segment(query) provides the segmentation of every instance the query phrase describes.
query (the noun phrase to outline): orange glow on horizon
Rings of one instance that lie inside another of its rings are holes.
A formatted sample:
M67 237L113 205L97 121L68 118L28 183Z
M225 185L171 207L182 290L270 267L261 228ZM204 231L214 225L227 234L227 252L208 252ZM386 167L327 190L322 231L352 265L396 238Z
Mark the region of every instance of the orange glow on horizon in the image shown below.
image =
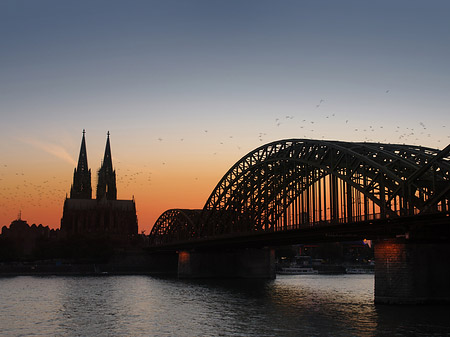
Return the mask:
M179 158L159 159L159 162L149 162L137 164L128 164L136 161L124 157L119 160L113 159L113 165L116 171L118 199L130 200L134 197L136 203L139 231L149 234L157 218L165 211L172 208L198 209L203 207L212 190L231 164L225 160L221 161L211 162L207 165L202 162L193 163L188 161L186 154ZM59 229L65 197L70 195L74 166L58 159L46 158L42 165L31 167L24 164L4 165L0 169L0 227L7 226L21 213L23 219L30 225L34 224L48 226L52 229ZM92 197L95 198L97 179L96 175L97 171L96 160L90 159L88 150L88 161L91 172Z
M123 134L111 138L111 148L114 168L116 172L118 199L127 200L135 199L138 219L139 232L149 233L157 218L166 210L175 208L192 209L201 209L216 185L228 170L247 153L261 145L261 138L256 142L249 142L244 146L237 141L237 137L229 138L229 145L207 140L211 133L202 133L190 140L163 140L151 139L141 143L140 149L135 146L136 140L131 145ZM37 150L21 142L15 152L8 149L0 164L0 227L7 226L17 218L18 213L22 212L22 219L31 224L48 226L53 229L59 228L65 197L69 195L73 177L74 161L66 160L53 153ZM91 182L94 199L97 182L97 171L100 166L105 144L105 136L89 135L87 142L88 165L91 170ZM78 160L81 136L72 136L71 141L62 149ZM330 218L329 201L327 206L315 215L317 219ZM369 203L370 208L377 212L379 206ZM345 196L345 189L339 189L340 195ZM243 138L242 143L248 140ZM343 214L341 209L339 216Z

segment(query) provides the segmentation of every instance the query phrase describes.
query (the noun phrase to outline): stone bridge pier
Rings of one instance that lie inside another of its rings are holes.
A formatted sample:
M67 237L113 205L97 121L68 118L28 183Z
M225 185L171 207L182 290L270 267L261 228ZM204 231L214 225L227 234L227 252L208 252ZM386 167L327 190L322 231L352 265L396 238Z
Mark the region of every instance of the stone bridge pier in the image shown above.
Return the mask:
M441 241L419 240L414 240L406 238L387 239L375 242L375 303L399 304L436 303L450 303L450 243Z
M179 251L178 256L178 277L183 278L258 278L275 279L275 257L274 250L270 248L236 248L234 249L212 250L189 250Z

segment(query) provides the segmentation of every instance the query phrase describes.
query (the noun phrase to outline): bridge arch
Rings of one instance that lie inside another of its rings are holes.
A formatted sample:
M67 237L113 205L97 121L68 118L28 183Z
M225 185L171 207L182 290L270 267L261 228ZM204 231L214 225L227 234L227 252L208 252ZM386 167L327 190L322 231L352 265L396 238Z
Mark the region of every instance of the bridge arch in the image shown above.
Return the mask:
M394 217L401 215L410 215L437 209L448 209L449 205L448 189L450 167L449 148L445 151L416 146L373 143L361 143L299 139L287 139L266 144L252 151L239 160L221 179L206 202L201 219L205 231L204 235L219 235L233 232L262 231L277 231L322 223L362 221L372 218Z
M450 194L450 145L442 151L419 146L375 143L363 143L302 139L288 139L268 143L250 152L233 165L214 188L202 210L170 210L163 213L154 226L152 234L167 237L163 240L186 240L251 232L269 232L315 226L323 224L361 221L373 219L415 214L433 211L449 211Z
M196 236L196 232L198 220L201 210L183 209L169 209L160 215L153 227L150 234L152 244L159 245L167 244L168 243L183 240L187 240Z

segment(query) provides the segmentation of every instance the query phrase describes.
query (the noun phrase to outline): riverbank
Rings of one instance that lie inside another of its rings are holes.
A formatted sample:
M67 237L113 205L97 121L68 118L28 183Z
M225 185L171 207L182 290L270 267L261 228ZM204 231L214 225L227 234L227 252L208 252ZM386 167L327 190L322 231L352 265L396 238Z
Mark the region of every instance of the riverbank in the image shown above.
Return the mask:
M60 259L36 260L5 262L0 263L0 276L7 276L30 275L36 276L43 275L78 275L82 276L95 275L158 275L162 274L175 275L177 271L178 259L176 254L149 254L143 250L136 250L132 251L126 251L115 254L108 258Z
M53 275L68 276L94 276L117 275L176 275L176 272L165 270L158 270L150 268L147 266L132 266L109 264L61 264L57 263L53 264L25 263L17 263L13 264L6 264L0 265L0 277L27 276L49 276Z

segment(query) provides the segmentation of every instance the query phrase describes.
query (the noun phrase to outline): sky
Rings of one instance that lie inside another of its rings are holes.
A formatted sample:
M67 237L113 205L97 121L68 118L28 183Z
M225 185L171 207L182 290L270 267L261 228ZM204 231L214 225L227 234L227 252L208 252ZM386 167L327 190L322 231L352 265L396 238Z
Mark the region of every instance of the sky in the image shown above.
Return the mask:
M65 199L70 190L84 128L86 132L88 164L92 171L92 187L95 192L97 171L100 167L109 130L119 200L135 198L140 232L148 233L160 214L171 208L202 208L215 186L230 167L250 151L268 142L289 138L296 138L412 144L441 149L450 143L450 19L450 1L344 1L187 0L132 1L0 0L0 228L20 216L28 222L59 228Z

